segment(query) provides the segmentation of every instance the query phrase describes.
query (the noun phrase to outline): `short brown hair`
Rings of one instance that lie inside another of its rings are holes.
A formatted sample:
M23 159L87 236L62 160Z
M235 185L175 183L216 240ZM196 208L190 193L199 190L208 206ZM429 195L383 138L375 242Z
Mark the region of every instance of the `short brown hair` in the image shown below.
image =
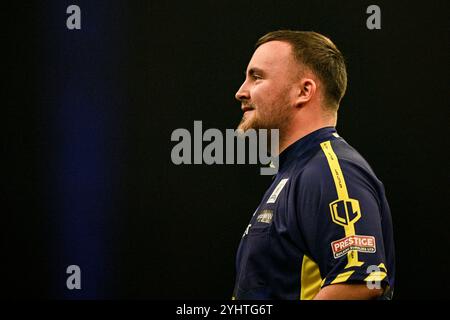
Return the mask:
M272 41L283 41L291 44L295 58L301 64L307 67L319 78L323 85L325 98L328 106L336 110L346 90L347 82L347 73L344 58L342 54L331 40L321 34L311 31L278 30L268 33L260 38L255 45L256 48L265 43Z

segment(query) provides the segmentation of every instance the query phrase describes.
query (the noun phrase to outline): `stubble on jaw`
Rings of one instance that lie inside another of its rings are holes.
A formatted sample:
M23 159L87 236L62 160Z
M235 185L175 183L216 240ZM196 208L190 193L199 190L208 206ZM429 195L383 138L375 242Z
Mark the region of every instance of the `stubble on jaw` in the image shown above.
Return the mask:
M279 129L280 140L282 139L283 135L287 130L287 129L290 124L291 117L289 112L290 106L286 101L285 103L277 107L272 108L272 111L270 115L266 114L261 119L261 114L257 113L258 111L257 107L251 104L249 106L253 107L256 114L251 115L251 119L247 119L244 114L236 130L246 133L244 132L250 129L256 130L263 129L268 129L270 135L270 129Z

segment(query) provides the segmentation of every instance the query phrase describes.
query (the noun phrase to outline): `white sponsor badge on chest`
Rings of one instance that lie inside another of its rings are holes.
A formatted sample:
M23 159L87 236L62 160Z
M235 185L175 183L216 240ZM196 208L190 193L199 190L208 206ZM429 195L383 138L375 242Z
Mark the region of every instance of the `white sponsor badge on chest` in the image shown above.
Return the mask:
M275 203L279 194L280 193L287 182L288 180L288 178L284 178L286 179L282 179L278 184L269 198L267 202L268 203Z

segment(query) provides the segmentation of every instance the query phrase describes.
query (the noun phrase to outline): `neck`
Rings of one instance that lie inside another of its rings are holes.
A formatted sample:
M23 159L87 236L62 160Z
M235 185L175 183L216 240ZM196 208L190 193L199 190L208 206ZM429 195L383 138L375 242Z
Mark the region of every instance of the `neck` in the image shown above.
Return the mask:
M280 132L279 150L279 154L292 144L307 135L321 128L331 126L336 127L337 118L336 114L329 115L325 115L316 112L307 114L298 112L291 122L290 126L286 128L285 132Z

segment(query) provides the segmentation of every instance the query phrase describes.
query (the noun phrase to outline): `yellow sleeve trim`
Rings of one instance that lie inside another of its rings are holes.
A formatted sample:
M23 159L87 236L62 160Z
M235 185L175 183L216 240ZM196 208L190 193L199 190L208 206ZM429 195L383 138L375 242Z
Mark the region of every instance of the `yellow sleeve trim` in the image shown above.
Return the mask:
M344 272L338 275L331 283L332 284L340 283L345 282L347 281L354 272L354 270L350 271Z
M382 281L387 275L387 273L381 271L379 272L372 272L369 276L364 279L364 281L368 282L371 281Z

